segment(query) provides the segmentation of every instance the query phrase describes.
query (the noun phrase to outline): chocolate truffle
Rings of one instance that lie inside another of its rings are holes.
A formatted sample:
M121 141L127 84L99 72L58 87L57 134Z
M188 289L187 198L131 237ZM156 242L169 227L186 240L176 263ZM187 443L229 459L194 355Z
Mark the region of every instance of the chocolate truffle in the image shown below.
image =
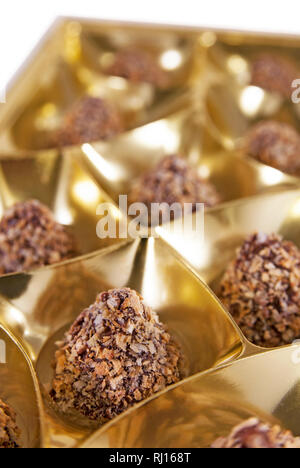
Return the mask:
M20 448L20 440L21 432L17 425L16 420L16 415L13 409L7 405L0 399L0 448Z
M123 129L122 120L119 111L111 104L99 98L91 97L84 97L73 106L65 116L61 127L56 134L54 138L58 146L66 146L77 145L85 143L92 142L99 140L106 140L121 132Z
M50 210L45 206L36 200L25 201L18 203L6 211L0 222L0 274L5 274L23 271L46 265L50 265L67 259L73 256L75 252L75 245L73 237L66 231L65 227L56 222Z
M293 174L300 170L300 135L293 127L288 124L274 121L262 121L250 129L246 135L242 145L242 149L245 154L252 157L261 162L287 173Z
M102 423L120 414L134 404L178 381L180 377L179 365L181 353L155 312L145 305L140 295L132 290L125 288L101 293L90 307L83 311L67 333L63 342L57 344L55 373L50 394L58 410L66 414L77 412L91 420Z
M245 335L252 343L264 347L275 347L289 344L300 337L300 251L292 242L284 240L275 234L254 233L247 238L238 252L236 258L229 266L221 282L220 299L227 308Z
M116 54L113 62L105 71L107 74L122 77L136 83L145 82L149 83L159 88L164 88L168 86L169 82L169 78L166 72L162 70L151 55L146 52L138 50L127 50L118 51Z
M203 203L208 207L214 206L220 202L221 198L215 188L211 183L200 178L196 170L190 167L184 159L175 155L164 157L155 168L142 176L133 186L129 194L129 203L131 204L136 202L143 203L147 206L150 216L151 208L151 204L156 203L160 204L165 203L171 205L178 202L182 207L188 203L193 205L195 211L197 203Z
M251 418L234 428L228 437L221 437L210 447L216 449L284 449L300 448L300 438L295 438L290 431L284 430L277 425L273 426L263 422L256 418Z
M290 60L284 57L273 54L268 54L266 53L259 56L253 61L251 75L252 73L251 84L262 88L268 91L277 93L286 98L290 98L292 93L292 82L299 77L296 65Z

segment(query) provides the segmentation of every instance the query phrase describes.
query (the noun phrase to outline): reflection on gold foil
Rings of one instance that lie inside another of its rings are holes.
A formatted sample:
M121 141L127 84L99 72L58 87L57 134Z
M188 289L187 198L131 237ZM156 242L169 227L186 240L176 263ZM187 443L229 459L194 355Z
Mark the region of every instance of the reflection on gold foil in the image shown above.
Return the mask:
M72 225L74 220L72 212L70 207L69 196L69 186L68 182L72 175L72 163L69 157L65 157L62 162L60 171L58 175L57 186L55 195L54 208L54 214L57 221L64 225Z
M73 186L72 193L79 203L81 203L84 205L88 205L91 203L95 204L95 203L100 201L101 194L96 184L91 181L85 180L81 181L79 181Z
M179 67L182 63L183 59L182 54L177 50L173 50L171 49L164 52L163 53L160 58L160 62L163 68L167 70L174 70Z
M300 246L299 211L299 200L300 194L299 190L288 190L251 198L206 211L205 220L205 235L203 239L191 232L185 232L185 242L179 237L167 226L160 226L157 230L158 234L173 248L179 253L194 267L204 280L209 283L217 293L219 277L224 271L228 264L234 257L237 249L242 243L246 236L254 232L278 233Z
M137 144L142 144L146 146L151 148L152 144L155 148L158 141L161 141L162 151L165 151L167 153L172 153L179 145L179 136L177 131L166 121L162 120L157 122L156 122L137 129L133 132L132 136Z
M212 82L211 91L208 95L209 111L210 117L220 134L220 141L230 138L234 144L243 136L247 128L255 121L267 118L286 122L298 127L297 110L291 99L285 100L278 94L251 85L251 74L252 64L258 56L264 53L285 58L289 62L293 62L299 68L299 58L297 54L298 40L279 37L268 38L256 35L255 39L249 36L241 38L239 34L220 35L214 46L209 49L207 56L208 60L207 67L213 67L219 75L219 88L217 96Z
M262 89L254 86L247 86L242 92L240 98L240 105L242 110L247 116L251 117L256 115L262 104L264 99L265 94Z
M246 60L241 56L236 54L232 54L228 59L227 62L227 66L230 72L240 77L241 75L245 77L245 75L249 72L248 68L248 64Z
M107 68L113 64L115 56L112 52L104 52L100 57L99 61L101 65L104 69Z
M300 215L300 200L297 200L292 206L290 212L290 216L294 218L299 219Z
M61 338L64 327L68 326L84 308L93 302L97 293L110 288L127 286L138 291L145 297L145 301L155 310L182 347L186 364L186 372L190 375L235 358L242 352L243 346L239 333L219 303L206 287L171 252L161 240L150 239L137 241L75 261L37 272L30 275L13 275L8 282L5 278L0 278L0 290L2 295L9 300L11 305L3 301L0 319L9 327L14 330L19 339L29 344L31 355L35 362L39 377L46 390L50 380L52 358L48 349L54 349L54 340ZM86 430L71 429L66 420L60 420L61 416L50 414L47 432L52 444L60 445L68 437L71 445L86 435ZM11 311L12 306L16 308L22 321L16 323Z
M96 184L86 169L82 167L74 156L70 154L61 156L55 152L48 154L19 159L3 158L0 163L0 182L2 180L0 191L0 205L5 209L13 203L32 199L38 199L52 210L56 221L68 226L68 230L73 233L79 254L86 254L117 243L119 239L99 239L96 232L97 224L100 218L97 214L97 208L100 203L105 203L111 201ZM116 207L113 215L116 219L115 213Z
M126 90L126 89L128 86L128 82L124 79L120 77L111 77L108 79L108 83L111 88L118 90Z
M211 173L210 168L207 166L203 165L202 164L199 168L198 172L201 178L202 177L204 179L208 179L210 177Z
M273 186L277 184L278 184L284 180L284 175L282 172L271 167L262 167L260 171L261 179L264 184L268 186Z
M45 103L39 110L36 117L35 124L37 131L42 131L55 130L58 124L58 112L57 108L54 103L50 102L49 103Z
M98 152L89 144L85 144L81 147L83 151L90 161L99 171L104 173L108 180L115 181L119 179L120 175L120 168L114 165L113 163L109 162Z
M24 81L23 76L15 83L14 89L21 101L16 105L10 95L6 106L0 109L1 143L2 151L11 154L21 153L27 150L39 150L53 146L53 133L60 125L61 119L68 109L84 95L90 95L104 98L117 106L128 130L173 113L174 107L180 107L182 101L191 91L191 80L198 71L197 57L193 54L199 35L193 32L189 34L155 29L150 32L146 30L134 33L123 25L125 32L120 30L119 25L112 25L108 28L98 27L96 22L88 21L84 22L65 20L54 29L54 33L48 38L34 57L31 76ZM106 74L105 69L117 52L125 48L142 50L154 56L155 60L161 61L167 72L168 82L166 89L160 90L155 85L147 83L136 83ZM145 41L139 36L145 36Z

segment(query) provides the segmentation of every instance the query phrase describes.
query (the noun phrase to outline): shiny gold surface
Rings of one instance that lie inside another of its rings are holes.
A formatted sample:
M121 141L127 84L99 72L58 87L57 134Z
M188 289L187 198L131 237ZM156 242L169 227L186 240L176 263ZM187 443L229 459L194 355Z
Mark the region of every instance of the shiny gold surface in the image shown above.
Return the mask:
M237 330L217 300L210 292L206 286L175 257L161 240L151 239L145 241L136 240L119 248L110 248L108 252L98 253L84 259L45 269L29 275L21 274L0 278L0 292L4 299L0 310L0 320L7 328L11 329L26 348L35 365L44 396L49 388L52 372L51 365L55 349L54 342L63 337L63 332L74 320L84 308L92 303L99 292L112 287L128 286L140 292L144 297L146 302L157 311L162 321L165 322L182 347L185 358L185 374L189 376L237 357L245 346ZM73 445L88 433L90 429L71 426L51 409L47 419L47 444L57 446ZM44 401L47 409L49 400L45 396Z
M25 150L37 150L47 147L47 138L50 132L57 128L65 111L80 97L87 94L107 99L115 103L124 117L125 127L130 128L155 119L169 112L169 108L180 105L181 100L189 91L193 76L201 65L201 58L197 56L197 34L180 33L150 27L141 29L127 28L123 29L118 25L100 25L92 22L60 21L55 28L55 33L45 39L42 49L38 52L31 65L23 74L21 79L16 81L8 94L6 106L2 106L0 113L1 148L6 152L21 152ZM158 90L153 86L146 83L137 84L131 83L124 79L103 74L103 63L112 58L116 51L132 47L138 47L151 52L158 64L168 72L170 84L165 90Z
M0 323L0 344L1 348L0 379L1 384L0 393L0 398L14 409L17 415L17 423L21 430L21 444L23 448L38 448L42 444L43 436L43 430L41 418L42 412L41 398L39 392L38 383L34 373L32 365L22 349L12 336L6 332ZM0 308L3 306L1 302Z
M4 214L5 209L17 202L33 199L37 199L48 206L53 212L56 220L67 227L70 232L74 235L79 255L86 254L100 249L116 242L114 239L99 239L96 234L96 226L101 217L96 214L97 206L102 203L109 203L110 201L88 172L84 169L76 159L67 155L61 156L57 151L42 153L29 156L0 158L0 216ZM110 214L118 223L121 215L112 206Z
M224 150L208 131L204 121L198 122L191 119L190 111L182 110L164 119L159 120L125 133L107 143L85 144L78 148L70 150L65 150L65 153L79 158L111 198L118 204L120 195L127 195L134 180L152 168L167 154L182 153L203 179L208 180L214 184L221 196L222 203L265 193L292 188L299 186L299 178L286 175L281 172L252 160L240 157L237 151L231 150Z
M26 274L0 277L0 335L8 344L8 360L4 368L0 363L0 395L15 407L22 427L25 446L64 447L167 447L208 446L217 436L225 434L239 421L254 414L271 421L276 419L299 435L299 349L293 347L267 352L248 343L211 291L217 292L220 276L246 234L256 230L280 233L300 246L300 180L240 155L235 146L251 124L267 116L298 125L299 108L271 94L249 86L249 66L253 56L261 50L276 50L299 61L299 38L267 37L189 29L101 23L94 21L64 19L59 21L8 91L7 104L0 107L0 213L17 201L37 198L52 209L57 220L66 225L75 235L80 255L73 260ZM82 421L65 420L50 404L47 395L51 378L55 343L82 310L93 302L97 293L108 288L128 286L140 292L178 339L186 356L185 381L140 404L96 433L95 427ZM206 211L204 245L199 237L190 232L178 237L167 224L156 229L160 239L136 240L100 240L96 234L98 204L112 200L109 214L119 222L123 216L116 206L119 195L128 193L133 180L153 166L166 154L181 153L202 177L214 183L223 198L220 206ZM120 108L127 125L124 133L109 141L56 150L44 150L49 134L59 126L63 113L74 101L85 93L111 100ZM169 73L171 85L161 92L147 84L135 84L103 74L103 67L119 49L131 46L149 50ZM44 400L40 405L40 389Z
M214 43L208 50L207 66L212 70L216 77L206 96L206 107L214 130L220 141L225 148L233 148L249 127L259 120L269 118L289 123L299 129L299 119L300 105L292 103L292 87L290 100L284 99L278 95L250 85L251 73L251 64L255 57L262 53L278 54L292 60L300 70L299 38L270 36L233 34L216 34Z
M171 226L162 226L156 229L160 236L175 250L179 252L185 259L200 275L202 279L217 291L218 281L229 262L234 258L236 250L242 243L247 235L257 231L269 233L275 232L280 234L285 238L292 241L300 248L300 190L291 190L269 195L263 195L226 204L225 206L206 211L204 241L195 233L185 232L183 236L179 237Z
M199 32L197 38L197 59L200 63L195 68L190 83L189 92L180 98L173 98L172 103L165 107L169 110L163 117L149 123L127 131L107 142L87 144L71 149L65 149L64 152L80 158L110 197L117 203L119 195L127 194L133 181L156 164L165 154L178 153L186 157L204 179L210 180L217 188L224 202L230 201L276 190L299 186L299 178L288 176L279 171L246 157L242 157L236 147L237 138L242 136L248 124L236 109L236 102L229 99L230 94L228 89L223 90L223 100L215 86L223 86L224 79L230 89L237 90L237 85L227 77L226 70L217 67L214 63L214 57L222 43L222 38L213 33ZM227 125L242 127L236 133L236 137L230 137L230 131L224 133L221 123L220 112ZM193 38L195 32L190 32Z
M299 363L300 346L294 346L282 350L268 351L257 356L243 359L222 369L215 370L193 378L174 389L167 391L161 396L141 405L139 409L129 412L124 416L119 418L88 438L82 446L84 448L175 448L207 448L219 437L228 435L233 427L252 416L256 416L267 422L276 423L293 431L295 435L300 435L299 398L300 368Z

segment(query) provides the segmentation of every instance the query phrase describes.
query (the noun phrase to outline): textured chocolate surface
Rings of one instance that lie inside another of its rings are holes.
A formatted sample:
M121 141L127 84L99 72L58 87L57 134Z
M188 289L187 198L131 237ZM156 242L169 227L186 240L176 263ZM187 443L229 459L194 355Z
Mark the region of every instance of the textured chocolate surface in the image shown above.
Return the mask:
M7 405L0 399L0 448L20 448L20 440L21 432L17 425L16 420L16 415L13 409Z
M300 438L295 438L291 432L280 428L278 425L272 426L260 421L256 418L251 418L233 429L229 436L220 438L213 444L211 448L224 449L224 448L237 449L255 449L259 448L261 449L286 448L284 449L300 448Z
M159 88L165 88L169 83L169 78L167 73L162 70L151 55L146 52L138 50L130 50L122 50L116 53L114 62L105 70L107 74L122 77L136 83L141 82L147 82Z
M66 231L65 227L56 222L50 210L45 206L36 200L25 201L18 203L6 211L0 222L0 274L5 274L33 269L41 266L53 264L72 257L75 253L75 245L73 237Z
M261 233L257 233L248 237L238 252L235 260L229 265L221 282L220 299L227 308L247 338L255 344L264 347L275 347L289 344L300 337L300 251L292 242L284 240L279 236L274 234L269 235Z
M55 374L50 395L58 409L66 414L74 410L91 419L101 423L113 418L134 404L178 381L180 377L179 365L181 354L165 327L159 320L158 315L145 305L141 297L135 291L125 288L101 293L90 307L83 311L67 333L63 342L59 343L56 358Z
M150 215L152 203L166 203L170 205L177 203L183 207L186 203L192 204L194 211L196 208L196 203L203 203L208 207L214 206L220 202L221 198L214 186L209 182L201 179L197 173L197 170L190 167L185 160L176 155L172 155L164 158L155 168L144 175L138 180L133 185L129 195L129 203L133 203L137 202L144 203L148 208Z
M262 88L268 91L278 93L286 98L290 98L293 92L292 83L295 79L299 78L299 74L296 65L290 60L275 54L262 54L253 61L252 68L252 73L251 84Z
M274 121L262 121L249 130L243 142L243 151L248 155L262 162L275 168L292 174L300 171L300 135L293 127L287 124Z
M54 139L57 145L64 146L78 145L99 140L106 140L121 132L123 128L122 120L118 110L111 104L99 98L91 97L84 97L73 106L65 116L61 128L56 134Z

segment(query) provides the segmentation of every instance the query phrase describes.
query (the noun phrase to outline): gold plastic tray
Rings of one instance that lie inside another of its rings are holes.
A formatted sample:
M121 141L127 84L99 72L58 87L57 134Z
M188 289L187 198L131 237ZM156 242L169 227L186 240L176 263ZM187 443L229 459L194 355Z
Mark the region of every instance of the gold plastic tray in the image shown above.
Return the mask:
M287 426L297 434L299 430L299 384L300 380L299 347L290 347L284 350L268 351L256 356L243 359L229 366L208 372L193 378L174 389L170 390L122 416L110 423L85 441L82 448L200 448L208 448L219 437L228 435L234 426L254 416L272 424L278 423Z
M213 209L206 213L204 224L204 240L190 231L179 237L176 233L176 221L174 226L161 226L157 228L159 234L174 250L179 252L190 265L198 272L202 279L214 289L227 265L234 257L237 249L242 243L246 236L254 232L279 233L285 238L291 240L300 248L300 189L268 194L229 203L222 207Z
M250 124L266 115L298 124L298 109L265 92L256 110L247 108L248 83L239 74L245 79L252 54L270 47L297 58L300 39L214 32L194 29L115 24L84 20L59 20L7 92L7 104L0 107L0 214L16 201L37 198L52 208L57 220L68 226L77 239L79 254L75 259L30 273L0 277L0 338L7 344L8 358L5 364L0 364L0 393L17 411L25 447L162 447L209 446L215 437L226 433L234 424L251 415L260 415L271 422L277 418L297 435L300 431L298 413L299 347L293 346L269 352L248 343L212 291L217 292L219 278L244 236L253 230L276 231L300 246L300 180L238 154L235 144ZM64 419L50 406L47 394L51 379L55 342L82 310L93 302L97 293L106 288L128 286L139 291L179 340L187 357L186 376L183 381L135 407L97 431L91 426ZM222 204L206 212L204 245L190 231L178 238L169 224L157 228L158 239L99 240L96 235L97 216L96 209L100 203L111 201L110 215L119 221L125 215L118 210L118 196L128 193L131 182L166 154L180 152L202 175L214 183L222 196ZM125 132L112 140L57 150L43 149L46 136L57 127L66 108L84 93L103 96L114 101L120 108L126 124ZM161 92L149 85L136 85L104 75L101 70L107 58L120 48L131 45L149 49L170 72L170 86Z
M58 127L63 114L77 99L86 94L105 98L116 103L124 117L125 129L135 127L169 112L186 101L194 78L202 66L197 53L197 34L191 34L184 31L179 32L157 28L153 38L153 29L134 26L125 29L118 24L109 24L85 21L60 20L56 23L43 42L40 48L21 75L12 85L8 91L7 99L8 105L2 108L0 112L1 150L11 154L20 153L29 150L44 150L47 134ZM150 51L158 59L164 62L169 74L169 84L166 89L159 91L150 84L133 84L124 79L104 75L102 62L121 48L140 47ZM175 51L175 67L174 62L164 54L170 50Z
M292 103L292 94L294 90L291 86L291 99L285 99L275 94L250 85L251 62L262 53L278 54L292 60L299 69L300 62L299 45L299 37L294 37L270 35L232 33L234 34L213 34L208 51L207 65L214 77L205 99L205 104L213 129L219 140L225 148L233 148L249 127L259 120L269 118L293 124L299 131L299 119L300 105Z
M40 447L44 432L43 428L44 423L42 403L38 381L35 374L32 363L21 346L11 334L4 330L0 324L0 336L1 356L0 369L1 397L5 402L13 407L17 414L17 423L21 431L21 445L25 448L36 448Z
M0 217L8 207L18 202L33 199L38 199L53 211L56 221L66 226L73 235L75 239L78 256L87 254L103 248L116 242L114 239L101 239L96 236L96 225L102 219L96 212L98 205L104 203L110 204L110 200L93 178L85 169L76 158L72 158L68 155L61 155L57 150L46 153L42 152L19 156L0 156ZM121 215L111 204L110 215L119 223Z
M72 446L88 435L91 429L74 425L63 419L51 409L47 398L52 372L51 364L53 360L55 349L55 342L61 338L68 325L72 323L82 310L93 302L98 292L109 288L127 286L141 292L147 303L157 311L181 345L186 359L186 374L189 376L233 359L242 353L245 344L239 332L218 301L203 283L171 253L163 241L151 239L147 240L137 240L118 247L112 247L107 251L51 268L47 268L31 274L21 274L0 278L1 305L0 312L0 320L6 329L13 330L18 339L23 343L35 367L44 398L44 406L47 413L44 442L44 446Z

